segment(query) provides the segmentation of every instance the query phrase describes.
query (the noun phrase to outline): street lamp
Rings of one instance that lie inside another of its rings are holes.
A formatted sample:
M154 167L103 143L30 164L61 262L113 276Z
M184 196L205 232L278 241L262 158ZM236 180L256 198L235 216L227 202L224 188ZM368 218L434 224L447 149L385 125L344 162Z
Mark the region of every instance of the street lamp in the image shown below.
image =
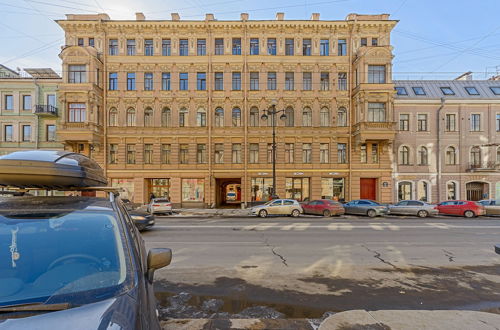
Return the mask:
M272 136L272 169L273 181L271 193L271 199L279 198L276 193L276 143L275 139L276 133L276 114L282 113L279 118L282 120L286 120L287 117L284 110L276 110L276 104L277 104L276 100L272 100L270 109L262 110L263 114L261 116L262 121L267 121L271 116Z

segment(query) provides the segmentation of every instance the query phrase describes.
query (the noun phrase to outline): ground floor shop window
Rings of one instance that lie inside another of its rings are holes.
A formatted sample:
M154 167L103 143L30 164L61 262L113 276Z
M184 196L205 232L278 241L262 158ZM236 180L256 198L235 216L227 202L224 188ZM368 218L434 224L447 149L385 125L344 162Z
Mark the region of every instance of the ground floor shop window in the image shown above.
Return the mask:
M111 186L114 187L118 187L123 189L122 193L121 191L120 193L120 197L124 199L128 199L133 202L134 196L134 180L132 179L111 179Z
M418 200L425 202L428 202L429 200L429 186L427 182L423 181L419 181L417 185L417 192Z
M203 202L204 198L204 179L182 179L182 202Z
M273 182L272 178L251 178L252 196L252 202L266 201L270 200L270 198L272 191L272 186Z
M457 198L457 184L454 182L448 182L447 185L447 199L450 200L456 200Z
M401 182L399 183L398 184L398 200L411 200L412 198L412 183L410 182Z
M321 198L324 199L341 200L345 200L344 189L344 178L321 178Z
M170 179L168 178L164 178L162 179L149 179L149 197L152 198L158 198L162 197L170 199Z
M294 200L300 201L309 200L310 196L310 178L286 178L285 185L286 189L286 193L285 198L296 199Z

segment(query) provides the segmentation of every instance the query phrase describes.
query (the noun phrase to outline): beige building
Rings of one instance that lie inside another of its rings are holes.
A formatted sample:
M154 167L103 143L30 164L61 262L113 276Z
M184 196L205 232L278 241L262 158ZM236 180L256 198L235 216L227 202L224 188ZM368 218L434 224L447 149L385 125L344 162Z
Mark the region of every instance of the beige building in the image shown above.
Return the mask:
M276 164L278 196L298 199L331 198L344 199L369 198L387 202L393 199L391 159L395 132L393 107L394 86L391 80L392 47L389 34L397 22L389 19L389 15L350 15L343 21L322 21L316 13L308 20L285 20L283 13L278 13L275 20L252 21L247 14L241 14L240 20L221 22L208 13L203 21L184 21L175 13L171 20L149 21L139 12L134 20L111 20L108 15L69 15L58 23L65 31L66 40L61 52L64 75L58 96L63 112L59 134L68 149L88 154L102 164L113 185L124 187L135 202L147 202L151 194L170 197L176 206L191 207L247 204L268 200L272 183L272 121L260 119L263 112L273 106L282 111L277 117L277 141Z
M394 105L398 126L394 149L394 187L394 200L411 199L419 199L434 202L452 199L480 200L490 198L500 199L500 81L490 80L461 80L409 81L394 81L397 93Z

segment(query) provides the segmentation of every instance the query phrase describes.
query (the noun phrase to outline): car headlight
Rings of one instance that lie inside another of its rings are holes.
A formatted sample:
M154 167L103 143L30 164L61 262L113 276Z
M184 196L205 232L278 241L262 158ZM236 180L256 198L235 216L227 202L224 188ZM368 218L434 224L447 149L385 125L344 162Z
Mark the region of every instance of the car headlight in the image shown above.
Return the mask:
M134 215L130 217L134 220L143 220L147 219L143 216Z

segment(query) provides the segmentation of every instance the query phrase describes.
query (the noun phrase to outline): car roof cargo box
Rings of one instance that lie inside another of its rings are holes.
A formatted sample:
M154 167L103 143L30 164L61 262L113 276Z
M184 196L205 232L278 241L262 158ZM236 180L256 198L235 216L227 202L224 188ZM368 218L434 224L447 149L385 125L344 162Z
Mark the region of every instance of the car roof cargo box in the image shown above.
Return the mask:
M105 186L107 182L102 169L96 162L83 155L76 153L64 151L42 150L30 150L26 151L18 151L0 157L0 186L7 186L21 188L33 188L57 190L71 190L80 188Z

